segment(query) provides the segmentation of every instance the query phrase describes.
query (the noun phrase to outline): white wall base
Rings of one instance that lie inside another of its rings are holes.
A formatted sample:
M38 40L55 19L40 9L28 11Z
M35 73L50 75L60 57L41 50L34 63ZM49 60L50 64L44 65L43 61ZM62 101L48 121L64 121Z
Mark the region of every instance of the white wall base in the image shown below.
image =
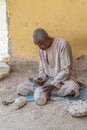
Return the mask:
M7 22L6 9L6 1L4 0L0 0L0 61L8 61L9 60L8 47L8 35L7 37L8 33L8 29Z

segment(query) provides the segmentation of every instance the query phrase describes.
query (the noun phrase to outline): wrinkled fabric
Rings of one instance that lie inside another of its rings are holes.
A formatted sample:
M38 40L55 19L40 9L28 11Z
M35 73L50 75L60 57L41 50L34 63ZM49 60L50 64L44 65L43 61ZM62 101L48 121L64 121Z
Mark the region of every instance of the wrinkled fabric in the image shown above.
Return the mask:
M75 94L75 96L78 96L79 94L79 87L80 87L76 79L76 75L75 73L73 61L72 52L70 45L65 39L58 38L54 38L52 45L48 49L44 50L39 49L39 73L38 77L41 77L46 80L47 76L49 77L44 85L49 84L55 86L57 90L56 94L59 96L65 96L69 94L70 92L74 90ZM21 93L25 95L28 94L33 88L33 92L36 87L40 87L37 84L34 88L35 84L33 83L28 82L26 86L26 84L19 85L17 90L19 91L19 89Z
M50 83L53 85L57 87L59 83L69 79L72 79L77 83L75 71L74 66L72 54L72 51L70 45L66 40L58 38L54 38L54 39L53 43L51 47L44 51L40 49L39 50L39 77L41 77L45 79L46 78L46 74L47 75L54 78L54 80Z
M64 82L59 84L57 87L58 88L56 88L52 91L52 95L59 96L65 96L69 95L71 91L74 91L75 92L75 96L76 98L79 94L79 88L78 84L77 84L71 79L65 81ZM46 86L44 85L49 85L53 80L53 78L49 77L48 76L47 80L43 86L39 86L39 85L29 81L27 82L22 83L17 86L17 93L23 95L31 95L31 93L35 91L36 88Z

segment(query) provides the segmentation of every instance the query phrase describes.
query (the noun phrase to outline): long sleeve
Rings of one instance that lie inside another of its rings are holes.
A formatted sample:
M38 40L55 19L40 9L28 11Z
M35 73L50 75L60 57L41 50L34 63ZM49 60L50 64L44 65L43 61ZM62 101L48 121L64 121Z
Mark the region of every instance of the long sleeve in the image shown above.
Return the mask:
M69 44L66 42L67 43L63 44L60 50L60 57L59 55L60 59L60 70L57 74L53 81L50 83L56 87L58 87L60 83L61 82L62 82L68 79L70 74L70 69L72 54L71 49Z
M40 77L44 79L46 78L46 76L43 63L43 58L39 49L39 55L38 53L39 59L39 73L38 77Z

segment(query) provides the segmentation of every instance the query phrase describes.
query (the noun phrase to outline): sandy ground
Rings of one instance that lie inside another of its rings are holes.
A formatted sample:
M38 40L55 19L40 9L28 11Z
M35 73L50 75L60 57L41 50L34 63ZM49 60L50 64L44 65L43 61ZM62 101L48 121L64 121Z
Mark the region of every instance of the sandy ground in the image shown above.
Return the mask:
M32 61L26 61L25 59L13 58L13 59L10 65L11 65L11 71L9 76L0 81L0 130L75 130L87 130L87 117L77 118L71 117L67 111L66 110L68 101L61 98L60 98L56 101L49 101L46 105L42 106L38 106L34 103L36 102L28 102L28 104L24 107L19 110L14 110L14 105L12 104L8 106L6 106L2 105L2 100L7 99L11 97L15 98L17 97L16 90L17 85L22 82L27 81L29 76L33 75L37 76L38 72L38 62ZM76 58L75 62L76 70L77 75L80 76L83 81L86 82L87 72L87 58L86 56L82 56L77 58Z

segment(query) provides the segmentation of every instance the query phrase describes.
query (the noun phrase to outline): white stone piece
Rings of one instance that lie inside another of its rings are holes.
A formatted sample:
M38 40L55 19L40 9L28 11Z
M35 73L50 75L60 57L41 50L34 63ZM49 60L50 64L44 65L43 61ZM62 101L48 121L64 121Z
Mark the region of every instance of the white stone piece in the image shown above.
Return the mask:
M46 94L42 91L44 90L40 88L37 88L34 93L34 98L37 105L42 105L46 104L47 100Z
M14 103L15 105L15 109L17 110L21 108L22 107L27 104L27 101L25 97L21 96L17 98Z
M0 79L4 78L5 76L9 75L10 67L4 62L0 62Z
M75 117L78 117L87 116L87 101L76 101L78 102L73 102L72 104L68 109L68 110L70 114L71 115Z

